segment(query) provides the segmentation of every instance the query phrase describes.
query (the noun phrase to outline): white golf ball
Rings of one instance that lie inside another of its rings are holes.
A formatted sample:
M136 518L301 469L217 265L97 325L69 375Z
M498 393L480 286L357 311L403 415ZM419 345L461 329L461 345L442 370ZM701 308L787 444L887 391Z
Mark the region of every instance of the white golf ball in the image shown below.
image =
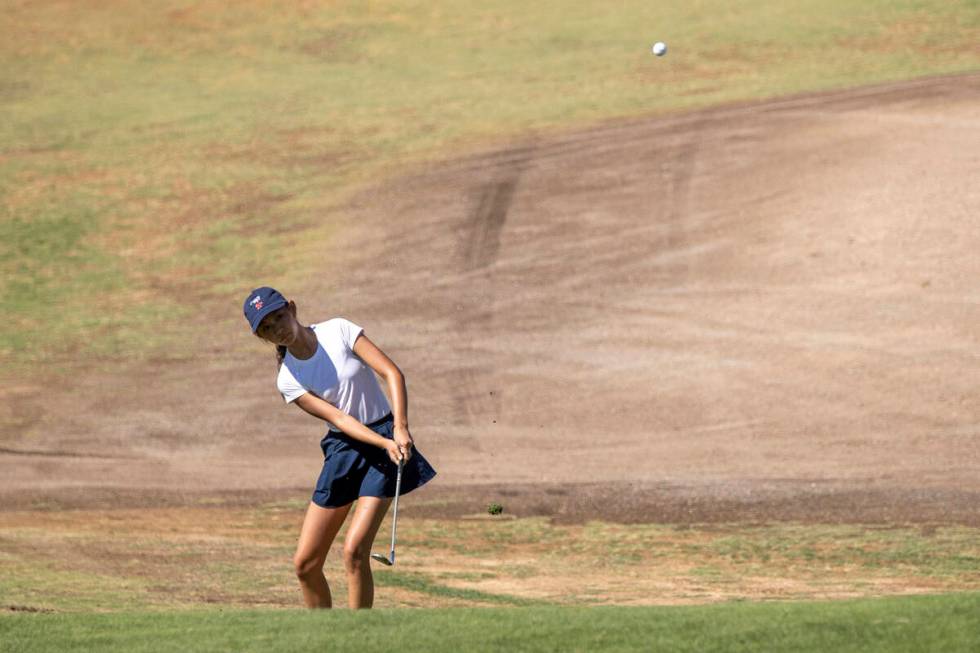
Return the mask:
M652 47L652 53L657 56L664 56L667 51L667 45L663 42L655 42Z

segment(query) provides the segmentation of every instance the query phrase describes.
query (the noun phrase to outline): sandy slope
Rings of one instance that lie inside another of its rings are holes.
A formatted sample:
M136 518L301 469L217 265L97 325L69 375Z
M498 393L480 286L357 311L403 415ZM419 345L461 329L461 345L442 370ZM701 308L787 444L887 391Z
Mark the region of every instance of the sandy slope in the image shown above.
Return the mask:
M980 520L980 183L980 74L920 81L616 124L447 163L371 190L351 205L343 240L325 254L325 267L306 289L290 289L306 321L344 315L359 324L408 374L413 434L441 474L428 496L476 496L472 488L521 488L511 501L527 510L594 512L586 496L602 497L607 508L628 488L624 511L661 518L669 501L788 502L798 507L844 494L872 497L859 506L845 501L837 517L901 504L923 519ZM50 410L0 439L0 491L11 505L40 494L65 497L64 487L131 489L152 499L179 492L308 487L318 469L319 427L296 409L283 409L272 386L273 357L237 332L215 332L201 364L161 363L133 371L120 380L90 374ZM545 486L576 500L538 501ZM41 402L29 393L17 402Z

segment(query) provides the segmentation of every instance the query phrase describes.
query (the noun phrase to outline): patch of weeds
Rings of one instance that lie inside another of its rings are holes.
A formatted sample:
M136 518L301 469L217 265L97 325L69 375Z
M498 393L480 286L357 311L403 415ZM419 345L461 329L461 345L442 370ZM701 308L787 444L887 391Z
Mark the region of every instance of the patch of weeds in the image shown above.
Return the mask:
M725 574L719 568L711 566L700 566L689 569L687 574L701 578L719 579Z
M516 564L512 565L508 565L506 569L509 575L514 578L523 579L534 577L540 575L541 571L536 567L532 565L527 565Z
M461 580L473 582L478 582L483 580L499 578L499 575L491 572L442 572L437 575L440 580Z
M150 605L144 582L133 578L122 578L111 575L61 569L37 560L19 560L14 563L5 560L4 572L0 577L0 593L5 603L28 605L38 610L90 611L111 609L123 606L138 608Z
M771 558L767 546L744 537L727 537L716 540L709 545L708 550L715 554L728 558L734 562L748 562L755 561L766 562Z
M377 584L381 586L395 587L439 597L495 604L501 604L519 606L543 605L549 602L502 594L496 594L470 589L449 587L435 583L430 577L424 574L407 572L387 571L374 575Z

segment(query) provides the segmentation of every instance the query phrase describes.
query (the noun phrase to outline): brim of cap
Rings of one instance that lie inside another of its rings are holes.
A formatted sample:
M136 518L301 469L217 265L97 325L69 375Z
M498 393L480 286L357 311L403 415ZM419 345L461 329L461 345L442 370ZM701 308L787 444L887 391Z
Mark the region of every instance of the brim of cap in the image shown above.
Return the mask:
M254 334L264 317L273 312L287 305L287 302L283 300L279 300L263 306L253 317L250 322L251 329Z

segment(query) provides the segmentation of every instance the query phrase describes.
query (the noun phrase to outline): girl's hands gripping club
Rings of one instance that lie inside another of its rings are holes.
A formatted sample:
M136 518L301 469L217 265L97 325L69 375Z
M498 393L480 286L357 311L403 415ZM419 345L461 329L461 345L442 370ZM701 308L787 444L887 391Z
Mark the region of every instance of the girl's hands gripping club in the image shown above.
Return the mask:
M412 453L414 442L412 437L407 427L399 426L395 426L393 435L394 440L401 454L403 460L407 462L412 457ZM400 462L397 460L393 460L395 463Z

